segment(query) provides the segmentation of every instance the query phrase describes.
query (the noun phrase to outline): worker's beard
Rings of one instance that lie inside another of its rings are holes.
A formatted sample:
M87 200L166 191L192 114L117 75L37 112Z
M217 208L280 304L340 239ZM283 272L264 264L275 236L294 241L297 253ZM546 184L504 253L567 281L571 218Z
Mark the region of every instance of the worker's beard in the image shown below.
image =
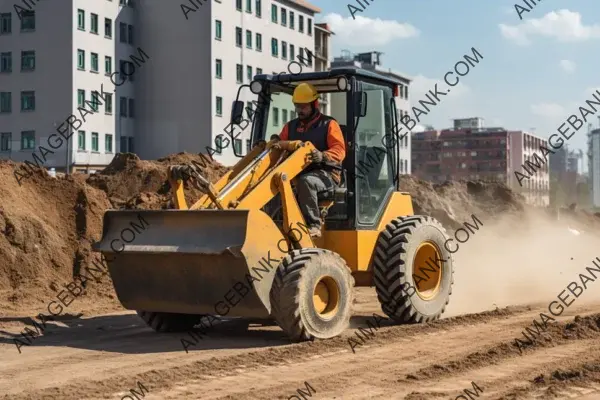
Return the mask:
M306 115L302 113L298 113L298 119L303 122L306 122L312 119L316 114L316 112L319 110L314 106L314 102L311 106L311 110L309 114L307 115Z

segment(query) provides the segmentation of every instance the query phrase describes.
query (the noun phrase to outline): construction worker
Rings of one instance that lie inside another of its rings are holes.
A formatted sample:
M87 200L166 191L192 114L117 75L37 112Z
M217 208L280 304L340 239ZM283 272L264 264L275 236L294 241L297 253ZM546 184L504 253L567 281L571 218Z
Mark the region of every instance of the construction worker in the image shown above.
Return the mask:
M331 117L323 115L320 111L318 101L319 94L313 85L306 83L301 83L295 88L292 99L298 118L286 123L279 136L280 141L309 141L317 148L310 153L309 160L313 163L296 178L296 188L299 205L308 227L310 237L321 237L321 223L317 193L332 189L340 183L340 170L332 168L324 163L341 166L346 154L345 141L340 127L337 121Z

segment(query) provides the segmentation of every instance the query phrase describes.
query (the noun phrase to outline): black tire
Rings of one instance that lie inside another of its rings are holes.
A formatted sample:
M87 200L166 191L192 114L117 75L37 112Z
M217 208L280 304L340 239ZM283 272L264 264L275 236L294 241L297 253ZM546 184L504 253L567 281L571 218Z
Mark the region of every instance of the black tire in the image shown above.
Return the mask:
M403 323L423 323L438 319L445 310L452 292L454 263L452 255L444 245L448 237L444 228L436 219L426 216L398 217L391 221L380 234L375 249L373 257L373 273L376 291L384 313L393 320ZM429 269L441 271L436 277L437 285L428 292L423 291L423 298L418 289L419 285L415 284L415 268L413 264L418 249L422 244L436 248L442 261L433 260L428 265L416 266L420 284L424 274L431 278L428 273ZM429 268L424 273L422 267Z
M298 250L294 250L287 255L278 267L270 293L271 315L292 341L301 341L331 338L341 334L349 325L353 300L353 292L354 280L346 263L339 255L331 251L317 248L309 248ZM313 296L318 284L324 284L318 288L328 288L327 304L324 309L319 310L314 302ZM329 307L336 303L334 309Z
M191 329L201 321L202 315L169 313L160 312L137 311L137 313L146 323L150 327L157 332L184 332Z

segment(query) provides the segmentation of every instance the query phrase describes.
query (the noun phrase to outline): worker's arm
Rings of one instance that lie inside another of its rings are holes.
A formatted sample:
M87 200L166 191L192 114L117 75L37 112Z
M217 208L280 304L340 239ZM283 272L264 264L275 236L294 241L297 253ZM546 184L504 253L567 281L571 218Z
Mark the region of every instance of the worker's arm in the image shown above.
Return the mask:
M337 121L331 120L329 124L328 132L327 137L327 141L328 149L324 153L325 157L330 160L341 164L345 157L346 153L345 141L340 127Z

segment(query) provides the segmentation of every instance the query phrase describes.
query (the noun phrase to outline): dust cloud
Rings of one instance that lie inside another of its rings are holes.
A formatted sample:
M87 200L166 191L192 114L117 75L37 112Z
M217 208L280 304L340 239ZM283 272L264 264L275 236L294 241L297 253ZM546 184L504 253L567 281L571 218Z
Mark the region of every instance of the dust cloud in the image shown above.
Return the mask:
M547 310L550 302L555 300L571 281L583 287L579 275L584 274L595 281L594 277L585 267L597 269L600 264L596 257L600 258L600 250L598 232L587 232L575 224L566 220L557 221L540 215L528 215L524 217L508 216L493 220L481 218L483 223L455 253L454 278L453 292L444 318L467 313L479 312L509 305L537 304ZM586 281L587 287L578 298L567 291L560 296L569 304L574 299L573 306L600 301L600 283L590 281ZM597 267L591 262L596 259ZM596 276L600 279L600 273L596 272Z

